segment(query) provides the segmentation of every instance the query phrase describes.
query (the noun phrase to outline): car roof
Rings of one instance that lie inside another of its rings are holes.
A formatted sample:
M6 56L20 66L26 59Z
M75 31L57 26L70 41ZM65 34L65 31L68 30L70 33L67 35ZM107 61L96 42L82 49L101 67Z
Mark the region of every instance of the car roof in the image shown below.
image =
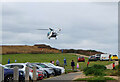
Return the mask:
M5 64L8 65L26 65L26 63L11 63L9 64Z

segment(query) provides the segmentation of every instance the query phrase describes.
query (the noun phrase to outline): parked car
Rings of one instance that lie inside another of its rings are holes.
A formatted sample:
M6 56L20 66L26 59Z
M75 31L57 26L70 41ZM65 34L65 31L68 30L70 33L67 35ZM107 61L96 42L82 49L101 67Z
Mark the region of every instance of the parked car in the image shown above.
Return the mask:
M44 64L44 67L49 68L53 68L53 69L55 73L55 77L57 75L61 75L62 72L60 68L55 67L53 64L46 63L42 63L39 65L43 66Z
M91 61L97 61L97 58L93 55L94 56L89 56L88 60Z
M0 67L3 67L4 69L4 82L9 82L13 81L13 76L14 72L13 69L9 69L0 64ZM24 82L25 80L25 76L23 71L19 71L19 80L20 82Z
M79 56L81 57L78 57L78 62L85 62L85 58L83 56Z
M111 60L118 60L118 56L116 55L112 55L111 58Z
M5 67L12 69L17 66L19 69L20 70L24 71L25 74L25 68L28 67L27 63L12 63L10 64L6 64ZM36 73L37 77L37 81L38 80L42 79L41 80L43 79L43 75L41 71L37 71ZM29 76L30 80L33 80L33 69L31 68L29 68Z
M98 59L96 60L100 60L101 54L95 54L95 57Z
M111 54L101 54L100 60L102 61L105 60L110 60L110 58Z
M35 64L29 63L28 67L33 68L33 66L35 66L37 71L42 71L43 76L44 78L47 77L47 73L42 69L41 69L37 66Z
M53 69L54 68L47 68L46 66L42 65L39 63L31 63L31 64L36 66L37 68L37 69L45 71L47 75L47 79L48 78L52 75L55 75L55 73Z

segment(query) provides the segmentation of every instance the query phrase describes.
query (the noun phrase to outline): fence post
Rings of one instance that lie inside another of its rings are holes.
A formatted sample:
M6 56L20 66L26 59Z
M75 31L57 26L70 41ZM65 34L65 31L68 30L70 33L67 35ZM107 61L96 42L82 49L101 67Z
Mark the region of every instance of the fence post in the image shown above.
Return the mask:
M4 68L0 66L0 82L4 81Z
M36 66L33 66L33 81L36 81L37 79L36 70Z
M29 67L26 67L25 70L25 81L28 82L29 82Z
M83 66L81 64L81 70L83 70Z
M2 79L4 82L4 68L2 66Z
M19 80L19 74L18 67L14 67L14 72L13 76L15 76L13 78L15 82L18 82Z

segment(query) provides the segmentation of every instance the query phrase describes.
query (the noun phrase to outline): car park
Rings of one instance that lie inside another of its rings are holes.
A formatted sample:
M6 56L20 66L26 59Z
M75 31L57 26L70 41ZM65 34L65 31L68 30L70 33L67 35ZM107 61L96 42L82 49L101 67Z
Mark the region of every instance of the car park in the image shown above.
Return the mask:
M12 82L13 80L13 76L14 72L13 69L8 69L8 68L3 66L3 65L0 64L0 67L3 67L4 69L4 82ZM19 80L20 82L24 82L25 78L24 72L23 71L19 71Z
M24 71L25 74L25 68L28 67L27 63L12 63L10 64L3 65L6 67L10 69L12 69L17 66L19 69L20 70ZM35 79L39 79L37 80L43 79L43 75L41 71L38 71L36 72L37 78ZM29 68L29 76L30 80L33 80L33 69L31 68Z
M91 61L97 61L97 58L93 55L94 56L89 56L88 60Z
M52 75L55 75L55 73L53 69L54 68L47 68L46 66L42 65L39 63L31 63L31 64L36 66L37 68L37 69L45 71L47 75L47 79L48 78Z
M85 62L85 58L82 56L81 56L77 58L78 60L78 62Z

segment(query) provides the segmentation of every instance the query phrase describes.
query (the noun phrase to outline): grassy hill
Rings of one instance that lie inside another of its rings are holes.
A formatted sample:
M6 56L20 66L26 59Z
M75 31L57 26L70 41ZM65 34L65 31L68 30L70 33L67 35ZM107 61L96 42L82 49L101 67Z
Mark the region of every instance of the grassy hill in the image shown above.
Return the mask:
M48 47L50 46L38 45L31 46L25 45L4 45L6 46L2 46L2 54L36 54L40 53L38 54L47 53L62 53L60 51L54 48ZM44 46L44 47L43 48L43 46Z
M87 50L77 49L79 50L74 49L60 49L62 50L54 48L53 48L48 45L42 44L36 44L32 46L26 45L2 45L2 54L39 54L54 53L61 53L62 51L63 50L63 53L76 53L86 55L90 56L88 55L102 54L102 52L94 50Z

